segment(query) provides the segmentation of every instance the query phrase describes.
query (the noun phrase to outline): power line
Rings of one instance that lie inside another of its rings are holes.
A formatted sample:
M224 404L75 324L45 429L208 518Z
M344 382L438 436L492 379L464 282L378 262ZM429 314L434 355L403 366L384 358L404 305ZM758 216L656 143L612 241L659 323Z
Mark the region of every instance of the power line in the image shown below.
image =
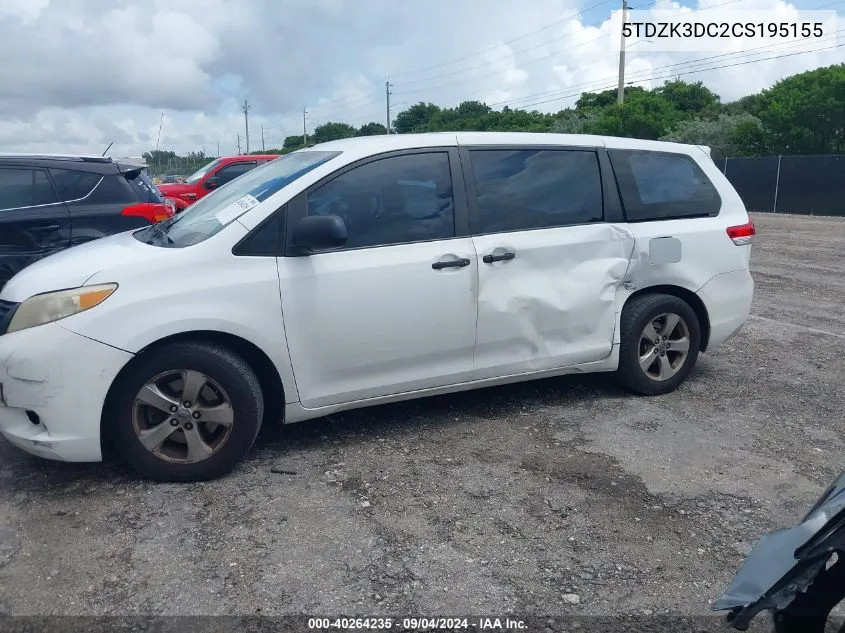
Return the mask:
M373 101L374 94L367 94L357 98L346 104L332 107L326 110L319 110L322 114L329 116L376 107ZM493 72L444 85L392 93L396 96L408 95L455 86L501 74L503 71L498 70ZM602 39L606 35L599 35L596 37L558 50L548 55L536 58L510 68L508 70L520 69L531 64L556 56L563 52L577 48ZM505 58L499 58L465 69L423 79L413 80L406 83L416 83L458 74L485 67L503 60ZM700 9L688 9L679 13L681 15L695 11L701 12L736 3L743 0L727 0L718 4ZM559 20L539 30L545 30L587 11L607 3L603 2L586 9L580 13ZM540 47L569 36L566 34L538 45L517 51L514 54L520 54ZM645 4L640 5L634 8L640 10L657 4L658 0L654 0ZM505 44L523 39L532 33L509 41ZM591 27L601 26L604 20L596 24L584 26ZM366 92L370 93L376 88L371 84ZM410 74L415 71L407 71L398 75ZM475 56L471 55L458 60L466 59ZM439 64L434 67L439 67L448 64Z
M651 77L635 81L628 82L628 85L650 81L657 79L664 79L683 76L684 75L715 70L782 58L822 51L829 50L829 46L805 51L801 51L768 57L760 59L742 61L731 64L727 64L716 66L709 68L698 69L682 72L674 72L658 77ZM528 104L524 104L520 107L525 108L558 101L580 95L583 91L579 91L573 93L555 98ZM614 89L614 85L596 90L599 92Z
M593 38L557 50L551 53L508 68L507 71L516 70L543 60L558 56L562 53L579 48L607 37L609 35L601 34ZM505 71L500 70L491 73L487 73L455 82L406 91L400 91L396 93L397 96L415 94L422 92L435 91L498 75ZM688 9L677 15L682 15L695 11L702 12L742 1L743 0L726 0L725 2L700 9ZM641 9L655 5L660 0L655 0L636 8ZM593 28L600 27L604 20L597 24L585 25ZM481 68L485 64L481 64L473 69ZM556 39L563 39L566 35ZM518 51L518 53L526 51Z
M443 74L436 75L431 77L411 80L403 82L403 85L416 84L434 79L438 79L468 72L506 60L506 56L492 60L490 60L474 66ZM514 55L521 54L544 47L557 41L571 37L571 34L566 33L559 36L524 49L513 51ZM648 7L657 4L658 0L655 0L642 6L638 8ZM588 28L600 26L604 20L598 24L586 25ZM541 56L537 61L546 58ZM731 2L737 2L741 0L731 0ZM557 55L558 51L549 56Z
M691 67L712 62L712 60L729 57L733 57L735 59L723 59L723 61L733 61L742 57L759 54L757 51L774 47L791 46L804 43L804 38L799 38L786 43L778 42L749 49L745 51L737 51L660 66L646 70L634 72L629 75L629 79L641 77L645 80L656 71L665 70L672 68L676 68L680 70L689 70ZM561 89L528 95L500 102L488 104L492 107L507 105L514 105L518 107L527 107L532 104L524 104L518 105L517 102L544 97L548 97L570 92L575 89L581 88L583 89L610 81L611 77L600 79L578 84ZM844 29L840 29L835 33L841 33ZM682 73L691 74L696 71Z
M405 76L411 74L416 74L451 65L458 62L475 57L484 53L526 38L546 30L577 17L591 10L616 1L614 0L603 0L600 2L590 6L577 13L559 19L541 28L512 39L481 50L474 53L430 66L419 69L392 73L392 77Z

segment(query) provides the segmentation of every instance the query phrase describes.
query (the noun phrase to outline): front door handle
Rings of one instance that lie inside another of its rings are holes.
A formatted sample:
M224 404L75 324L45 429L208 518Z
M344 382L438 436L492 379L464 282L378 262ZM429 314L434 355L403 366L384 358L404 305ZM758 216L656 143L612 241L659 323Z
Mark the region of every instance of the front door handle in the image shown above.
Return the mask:
M445 261L439 261L432 264L432 268L436 270L445 269L443 268L461 267L470 266L470 259L463 258L461 259Z
M494 255L490 254L483 256L482 261L485 263L489 264L500 261L506 261L511 260L515 258L515 253L511 252L506 252L499 255Z

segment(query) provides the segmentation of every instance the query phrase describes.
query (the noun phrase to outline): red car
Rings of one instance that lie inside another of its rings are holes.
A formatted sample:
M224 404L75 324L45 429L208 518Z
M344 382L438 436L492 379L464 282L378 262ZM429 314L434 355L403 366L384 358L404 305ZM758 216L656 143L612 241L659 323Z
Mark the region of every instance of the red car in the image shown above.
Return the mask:
M174 203L177 211L183 210L215 189L258 166L279 157L279 155L239 155L219 158L206 165L187 178L184 183L171 183L157 185L160 192Z

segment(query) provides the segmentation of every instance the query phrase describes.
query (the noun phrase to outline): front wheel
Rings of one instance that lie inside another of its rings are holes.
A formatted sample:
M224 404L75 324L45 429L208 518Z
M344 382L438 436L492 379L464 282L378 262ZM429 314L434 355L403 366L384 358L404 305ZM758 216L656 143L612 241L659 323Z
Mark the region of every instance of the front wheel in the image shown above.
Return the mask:
M110 438L116 450L127 464L146 477L167 481L194 481L211 479L227 473L243 458L252 446L259 431L264 409L263 395L256 374L241 357L224 348L204 343L176 343L154 349L139 356L122 379L107 421Z
M619 364L617 375L619 382L629 390L645 395L660 395L674 390L688 375L695 363L700 349L700 325L694 310L683 300L673 295L657 294L648 294L633 299L624 306L621 317L620 333L621 339Z

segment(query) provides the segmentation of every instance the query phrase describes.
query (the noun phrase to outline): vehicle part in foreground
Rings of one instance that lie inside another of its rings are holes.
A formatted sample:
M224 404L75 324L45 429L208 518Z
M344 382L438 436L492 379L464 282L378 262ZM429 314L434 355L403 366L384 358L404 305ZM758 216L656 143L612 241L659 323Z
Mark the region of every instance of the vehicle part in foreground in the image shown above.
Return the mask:
M729 611L727 618L730 625L737 630L747 630L753 618L763 611L773 612L776 633L824 633L831 612L845 597L845 475L844 471L821 497L799 525L764 536L751 552L737 575L724 594L712 607L717 611ZM845 632L844 623L838 633Z

